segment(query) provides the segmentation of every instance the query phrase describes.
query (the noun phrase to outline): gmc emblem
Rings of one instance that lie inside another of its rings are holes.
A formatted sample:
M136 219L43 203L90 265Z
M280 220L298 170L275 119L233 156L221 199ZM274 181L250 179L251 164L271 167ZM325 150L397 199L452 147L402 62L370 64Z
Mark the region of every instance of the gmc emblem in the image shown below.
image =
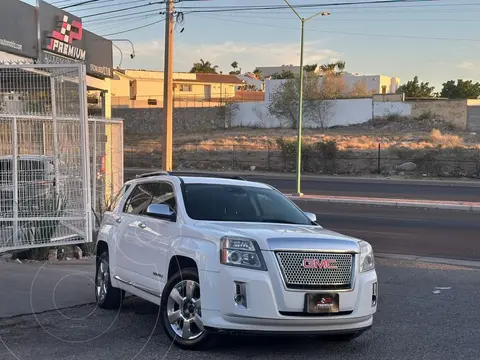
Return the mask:
M304 259L303 262L303 268L308 269L337 269L336 265L331 265L337 262L333 259L325 259L321 260L315 259Z

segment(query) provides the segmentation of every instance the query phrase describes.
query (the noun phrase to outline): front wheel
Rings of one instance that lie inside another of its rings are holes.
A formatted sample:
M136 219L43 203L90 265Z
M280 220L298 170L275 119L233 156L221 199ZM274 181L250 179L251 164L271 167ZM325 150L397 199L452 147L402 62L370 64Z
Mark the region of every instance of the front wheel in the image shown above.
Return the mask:
M111 283L108 251L104 251L98 258L96 262L95 292L97 304L100 308L107 309L117 309L121 307L124 298L125 292L121 289L113 287Z
M165 286L161 300L161 318L164 330L169 338L180 348L194 350L205 349L213 344L213 337L204 329L201 308L200 287L198 274L196 269L192 268L188 268L179 271L169 279Z

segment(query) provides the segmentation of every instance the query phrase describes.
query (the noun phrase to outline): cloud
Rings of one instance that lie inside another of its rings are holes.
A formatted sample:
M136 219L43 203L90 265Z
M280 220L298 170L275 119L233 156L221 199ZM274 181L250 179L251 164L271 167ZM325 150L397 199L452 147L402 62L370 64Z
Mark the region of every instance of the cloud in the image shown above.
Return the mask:
M474 62L468 61L464 61L456 66L458 67L458 68L471 71L479 69L478 68L478 67Z
M277 66L287 64L298 65L300 57L300 44L296 43L279 44L275 43L258 43L254 44L227 42L220 44L190 44L178 42L175 47L174 58L174 71L189 71L193 63L203 59L219 66L219 70L226 72L230 71L232 62L236 60L243 71L253 71L256 66ZM131 50L127 47L121 47L124 54L122 67L134 68L163 69L164 55L163 42L151 41L151 42L135 44L136 57L132 61L129 56ZM320 42L309 42L304 45L304 64L325 63L342 59L342 54L334 50L323 48ZM115 61L114 67L118 65L119 57L118 51L114 49Z

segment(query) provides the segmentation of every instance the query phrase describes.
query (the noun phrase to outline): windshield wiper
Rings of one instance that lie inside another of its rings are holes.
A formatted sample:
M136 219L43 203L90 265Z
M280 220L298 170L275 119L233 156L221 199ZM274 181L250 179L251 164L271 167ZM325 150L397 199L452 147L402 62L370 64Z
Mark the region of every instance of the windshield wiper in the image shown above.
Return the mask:
M279 219L262 219L262 222L276 223L289 224L294 224L299 225L298 223L290 221Z

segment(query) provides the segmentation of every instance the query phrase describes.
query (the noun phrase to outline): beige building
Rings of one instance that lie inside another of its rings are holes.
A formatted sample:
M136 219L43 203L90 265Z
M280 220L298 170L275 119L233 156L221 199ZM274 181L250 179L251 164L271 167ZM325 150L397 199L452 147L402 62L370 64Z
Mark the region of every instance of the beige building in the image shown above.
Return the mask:
M183 107L210 106L214 106L221 102L227 98L234 98L236 95L236 88L244 82L232 75L193 73L174 73L174 100L175 106ZM112 107L136 108L163 107L164 81L164 73L160 71L136 70L124 69L126 70L115 70L112 82Z

